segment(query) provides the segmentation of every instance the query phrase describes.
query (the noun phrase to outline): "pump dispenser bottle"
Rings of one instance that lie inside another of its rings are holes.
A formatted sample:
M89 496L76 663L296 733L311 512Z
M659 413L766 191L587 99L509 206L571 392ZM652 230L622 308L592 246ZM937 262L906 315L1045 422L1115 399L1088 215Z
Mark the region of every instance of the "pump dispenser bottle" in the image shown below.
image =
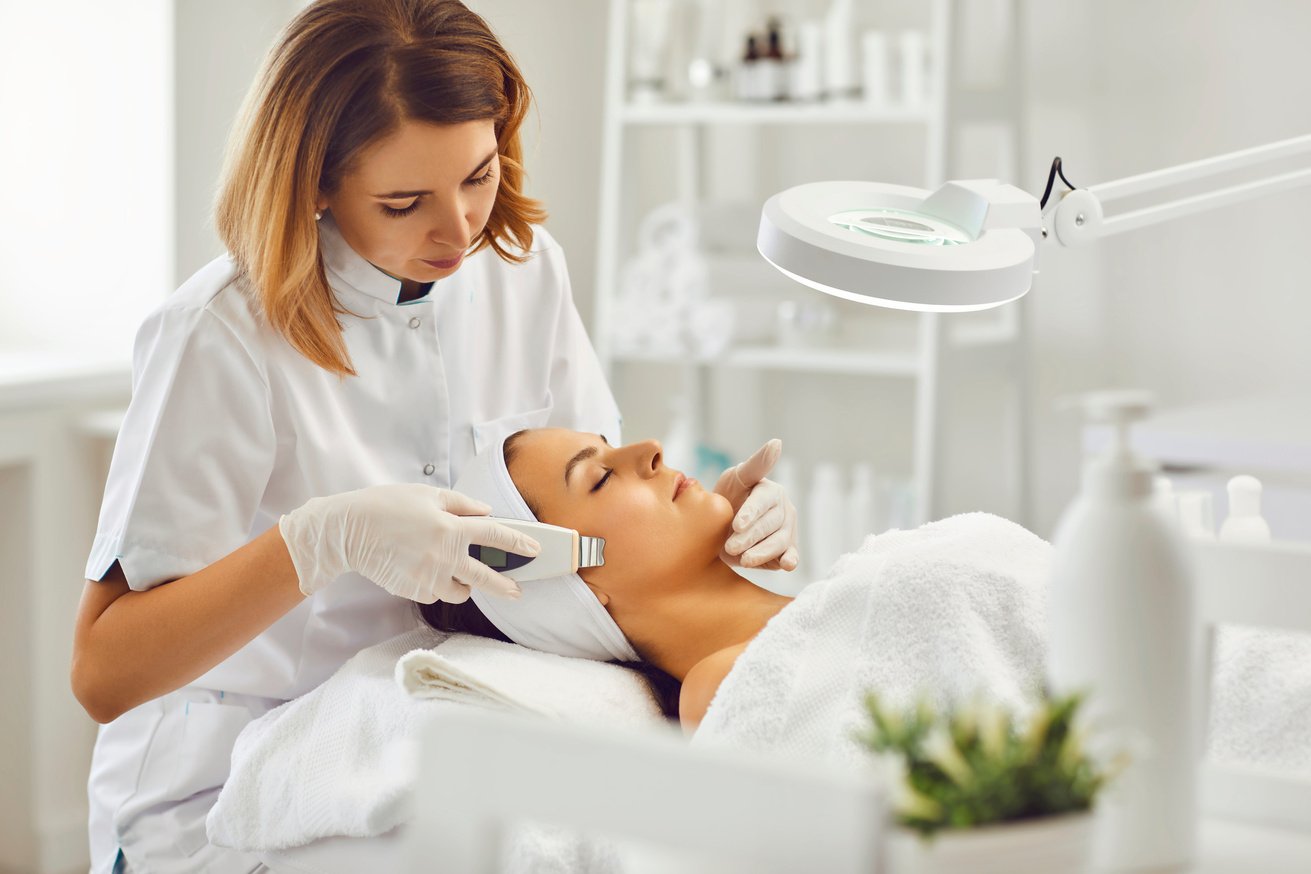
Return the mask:
M1196 631L1194 599L1188 560L1181 537L1161 514L1153 498L1153 465L1129 451L1128 424L1145 417L1152 406L1148 394L1119 391L1089 394L1082 399L1087 420L1115 425L1116 437L1107 454L1085 463L1080 494L1062 517L1054 538L1053 576L1049 600L1049 679L1054 692L1086 691L1086 715L1099 736L1131 755L1130 765L1103 792L1095 805L1093 870L1147 872L1182 871L1196 853L1196 772L1201 728L1195 718L1201 678L1201 635Z

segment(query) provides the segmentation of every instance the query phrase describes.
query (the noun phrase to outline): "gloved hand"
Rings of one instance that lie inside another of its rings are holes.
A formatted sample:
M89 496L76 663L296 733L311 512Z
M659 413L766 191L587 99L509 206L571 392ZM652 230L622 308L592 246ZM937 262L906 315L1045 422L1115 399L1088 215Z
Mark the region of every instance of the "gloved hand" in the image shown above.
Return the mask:
M295 566L301 591L309 596L349 570L357 572L390 593L425 604L439 600L458 604L469 599L471 587L480 587L506 597L520 597L519 585L468 555L469 545L478 544L532 556L538 554L540 545L527 536L485 518L491 507L457 492L423 484L380 485L313 499L279 519L279 528Z
M764 478L781 456L781 440L772 439L745 461L724 471L713 491L727 497L734 510L733 531L721 553L721 558L730 565L792 571L798 566L796 510L780 484Z

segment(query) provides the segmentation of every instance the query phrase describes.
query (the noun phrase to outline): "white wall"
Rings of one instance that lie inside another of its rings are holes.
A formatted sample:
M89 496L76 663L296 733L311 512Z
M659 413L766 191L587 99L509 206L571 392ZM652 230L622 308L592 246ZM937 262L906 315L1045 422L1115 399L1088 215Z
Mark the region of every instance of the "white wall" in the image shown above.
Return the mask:
M166 0L120 3L80 0L52 3L13 1L0 9L0 249L0 350L43 348L86 352L89 346L125 356L140 318L170 288L172 255L172 62L171 3Z
M595 219L599 195L601 142L600 137L608 3L603 0L554 0L548 3L529 0L471 0L466 4L483 17L517 61L535 96L535 109L522 128L529 194L544 201L550 214L546 226L565 249L575 290L585 320L590 320L595 258Z
M204 0L176 0L176 189L175 206L177 221L176 266L172 281L174 288L223 251L213 225L213 201L217 190L224 146L239 107L278 31L302 4L299 0L226 0L220 4Z

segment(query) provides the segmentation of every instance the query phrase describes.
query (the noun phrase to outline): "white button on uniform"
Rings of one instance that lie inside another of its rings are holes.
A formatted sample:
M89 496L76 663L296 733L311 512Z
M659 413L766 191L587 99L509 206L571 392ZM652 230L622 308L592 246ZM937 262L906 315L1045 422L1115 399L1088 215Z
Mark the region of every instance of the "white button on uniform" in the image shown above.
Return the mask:
M409 327L413 328L417 328L421 325L421 320L417 317L412 317L409 321Z
M433 474L435 470L434 465L430 464L426 464L423 469L424 475L429 476Z

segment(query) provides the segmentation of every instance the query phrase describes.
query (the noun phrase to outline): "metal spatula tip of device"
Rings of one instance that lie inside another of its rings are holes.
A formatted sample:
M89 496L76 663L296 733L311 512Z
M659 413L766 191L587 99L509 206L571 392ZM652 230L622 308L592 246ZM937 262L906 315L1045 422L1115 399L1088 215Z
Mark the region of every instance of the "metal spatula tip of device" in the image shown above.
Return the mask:
M605 539L599 537L579 536L579 553L578 568L603 566L605 562L604 555Z

